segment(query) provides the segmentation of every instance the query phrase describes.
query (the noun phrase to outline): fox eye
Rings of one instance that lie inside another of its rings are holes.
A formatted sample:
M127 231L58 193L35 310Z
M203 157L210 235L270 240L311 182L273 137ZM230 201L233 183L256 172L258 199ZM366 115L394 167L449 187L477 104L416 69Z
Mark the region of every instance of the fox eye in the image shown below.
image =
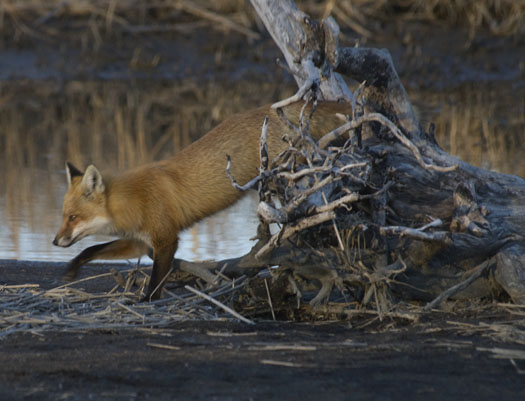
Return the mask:
M74 221L77 217L77 215L70 215L68 218L68 219L70 222Z

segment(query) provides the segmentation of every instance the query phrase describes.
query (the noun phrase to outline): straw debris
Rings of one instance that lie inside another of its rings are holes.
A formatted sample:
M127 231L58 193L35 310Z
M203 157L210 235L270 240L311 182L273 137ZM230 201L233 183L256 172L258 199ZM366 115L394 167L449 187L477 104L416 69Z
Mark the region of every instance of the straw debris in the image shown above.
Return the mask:
M253 323L229 308L224 304L230 302L232 293L244 287L244 278L233 281L221 280L218 284L207 287L201 291L186 286L189 291L177 293L167 291L169 296L159 301L148 303L138 303L143 291L144 283L143 277L147 268L136 268L94 276L43 291L38 284L6 285L0 287L0 338L19 332L28 332L39 334L49 331L84 331L100 329L160 328L167 327L182 321L195 320L239 319L248 323ZM101 277L114 278L116 283L113 289L107 292L93 293L88 292L76 287L83 282Z

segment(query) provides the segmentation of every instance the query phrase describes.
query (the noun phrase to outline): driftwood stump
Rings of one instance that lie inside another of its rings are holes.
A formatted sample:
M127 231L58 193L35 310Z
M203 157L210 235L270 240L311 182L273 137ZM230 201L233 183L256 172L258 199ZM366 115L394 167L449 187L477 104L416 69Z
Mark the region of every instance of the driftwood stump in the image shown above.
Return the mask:
M363 304L374 302L379 309L385 309L393 299L435 301L427 303L426 309L436 307L447 297L481 297L504 293L518 303L525 303L525 180L519 177L497 173L472 166L444 152L435 140L432 125L427 132L421 128L387 50L366 48L338 48L338 26L331 17L319 23L298 10L291 0L251 0L254 6L272 36L283 52L300 88L296 95L273 105L278 108L295 101L307 101L314 105L317 100L341 100L349 103L348 112L339 129L329 133L317 144L308 138L308 112L296 128L301 140L272 164L261 163L260 176L251 184L259 189L261 222L258 244L244 257L219 262L193 263L176 260L177 267L209 281L217 277L210 271L222 269L223 274L232 276L247 275L252 277L269 266L279 266L271 274L282 279L276 281L272 297L295 293L299 300L309 289L307 282L318 283L309 303L316 305L325 302L335 293L342 300L356 300ZM361 84L353 94L338 74L342 74ZM271 236L268 229L270 223L282 224L279 232ZM264 161L264 138L261 143L261 160ZM271 295L268 287L259 296Z

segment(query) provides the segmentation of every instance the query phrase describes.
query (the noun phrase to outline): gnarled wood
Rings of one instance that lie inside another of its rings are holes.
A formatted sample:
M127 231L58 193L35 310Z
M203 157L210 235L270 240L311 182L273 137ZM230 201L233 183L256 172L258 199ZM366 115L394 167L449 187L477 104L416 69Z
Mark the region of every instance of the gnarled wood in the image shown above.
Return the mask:
M294 277L320 281L321 289L313 301L317 303L326 300L334 286L344 293L345 289L356 285L363 287L362 302L366 303L374 293L378 306L385 298L383 280L395 294L404 298L430 300L458 283L463 290L454 296L475 297L490 295L498 285L516 302L525 303L525 179L489 171L469 165L444 152L436 142L432 132L423 132L387 50L363 48L339 48L337 39L338 27L332 19L317 23L298 10L291 0L251 0L272 36L282 51L301 89L289 102L298 100L318 88L322 99L333 100L344 98L351 102L348 125L334 132L319 147L313 146L313 154L326 158L339 183L320 191L326 204L336 205L324 226L316 227L317 233L296 239L300 243L336 231L340 250L322 245L310 251L274 237L272 243L262 239L249 254L241 258L199 266L206 271L228 263L225 271L231 274L254 274L267 265L280 265L281 271L290 273L290 290L300 294ZM341 175L343 153L350 159L354 158L367 167L360 170L360 178ZM349 138L351 144L342 151L326 151L330 139L342 136ZM264 204L265 210L277 209L265 217L277 216L287 224L291 210ZM352 95L336 72L363 83ZM325 176L318 165L311 165L304 174L319 182ZM275 179L287 179L304 171L289 172L282 165ZM442 222L441 227L427 227L425 233L414 230L438 219ZM348 197L352 192L352 205L334 198L327 201L326 196ZM481 266L470 281L464 281L476 266ZM363 237L363 243L357 247L352 246L354 239ZM301 213L316 213L315 207ZM273 179L268 173L263 180ZM356 269L357 259L362 268Z

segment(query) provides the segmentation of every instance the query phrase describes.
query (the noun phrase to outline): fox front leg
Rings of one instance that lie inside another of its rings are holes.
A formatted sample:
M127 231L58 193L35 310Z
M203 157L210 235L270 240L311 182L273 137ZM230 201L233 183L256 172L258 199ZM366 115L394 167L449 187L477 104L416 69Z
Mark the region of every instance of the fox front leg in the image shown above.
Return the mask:
M68 264L64 277L66 280L71 281L76 278L79 268L83 265L93 260L104 259L126 259L137 258L147 254L151 254L151 249L148 245L141 241L129 239L120 239L117 240L92 246L85 249L73 259Z

